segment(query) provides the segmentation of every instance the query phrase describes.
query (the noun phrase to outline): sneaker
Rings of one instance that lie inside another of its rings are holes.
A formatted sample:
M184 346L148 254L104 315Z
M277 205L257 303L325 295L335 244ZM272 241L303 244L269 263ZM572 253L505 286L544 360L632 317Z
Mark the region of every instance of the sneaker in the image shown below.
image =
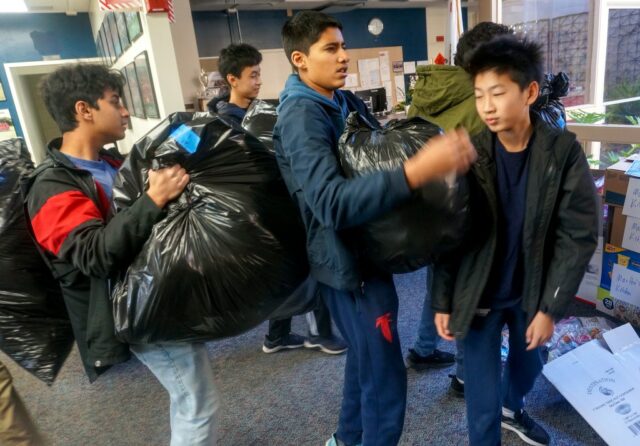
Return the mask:
M433 353L427 356L421 356L413 349L409 349L409 353L406 358L409 367L417 371L435 368L441 368L450 366L455 363L455 355L435 349Z
M265 339L262 349L264 353L274 353L284 349L295 349L303 347L305 344L305 338L299 335L291 333L276 341L272 341Z
M464 383L460 380L458 378L455 374L449 374L451 375L447 375L451 378L450 390L454 393L455 396L460 397L464 397Z
M549 434L522 409L520 411L515 413L513 418L503 414L502 417L501 424L502 428L515 432L525 443L536 446L547 446L551 440Z
M345 446L347 445L343 442L337 439L335 434L333 434L331 438L325 443L325 446ZM362 442L357 444L353 446L362 446Z
M316 336L309 336L304 342L304 347L311 349L318 349L324 353L336 355L344 352L347 350L347 346L344 341L339 338L335 336L329 337L331 338Z

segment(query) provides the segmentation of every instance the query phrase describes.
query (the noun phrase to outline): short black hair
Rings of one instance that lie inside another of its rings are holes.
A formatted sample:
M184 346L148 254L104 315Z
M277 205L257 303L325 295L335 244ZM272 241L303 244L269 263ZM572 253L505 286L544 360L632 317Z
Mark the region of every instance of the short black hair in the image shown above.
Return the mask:
M328 28L337 28L342 31L342 24L336 19L322 12L308 10L299 12L285 22L281 32L284 50L287 57L292 66L296 69L291 60L291 56L294 51L299 51L307 55L311 46L318 41L322 33Z
M458 42L456 49L456 53L454 57L454 63L455 65L466 69L465 57L481 44L489 41L495 37L500 35L513 34L513 32L508 26L491 22L481 22L469 30L463 33Z
M512 80L518 84L522 91L534 81L540 83L543 76L542 55L541 46L537 42L527 39L521 39L513 35L497 37L488 42L481 45L468 56L468 70L473 80L480 73L490 70L494 70L500 74L508 74Z
M121 74L102 65L94 64L74 64L61 67L43 79L40 85L40 92L47 109L62 133L72 131L79 125L76 118L75 105L78 101L84 101L90 104L93 108L98 109L98 99L102 98L106 90L110 89L122 96L123 88L125 81Z
M252 67L258 65L262 62L262 54L254 47L247 44L232 44L221 50L219 58L219 66L218 70L226 83L227 81L227 75L230 74L239 78L246 67Z

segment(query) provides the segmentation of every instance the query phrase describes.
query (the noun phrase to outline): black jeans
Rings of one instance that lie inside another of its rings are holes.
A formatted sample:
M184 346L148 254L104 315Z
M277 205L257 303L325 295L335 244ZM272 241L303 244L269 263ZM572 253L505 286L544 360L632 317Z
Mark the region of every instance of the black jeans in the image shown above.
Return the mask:
M319 305L313 312L317 328L318 336L325 338L332 336L331 317L328 308L323 299L319 299ZM287 319L275 320L270 320L268 332L266 336L267 341L276 342L289 334L291 330L291 318L285 318ZM313 336L313 330L310 330Z

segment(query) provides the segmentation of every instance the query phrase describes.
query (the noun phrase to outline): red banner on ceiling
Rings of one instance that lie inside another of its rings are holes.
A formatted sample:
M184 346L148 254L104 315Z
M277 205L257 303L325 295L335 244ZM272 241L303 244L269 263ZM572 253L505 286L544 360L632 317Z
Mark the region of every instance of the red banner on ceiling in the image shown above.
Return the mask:
M99 9L106 11L113 11L117 12L122 11L135 11L140 10L142 5L141 0L99 0Z

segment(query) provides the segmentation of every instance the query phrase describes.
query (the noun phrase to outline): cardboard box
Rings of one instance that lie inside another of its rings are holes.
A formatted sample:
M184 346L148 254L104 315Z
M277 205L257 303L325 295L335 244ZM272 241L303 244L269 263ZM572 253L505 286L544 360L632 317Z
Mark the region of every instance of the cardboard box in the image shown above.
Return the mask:
M547 378L604 440L608 444L613 446L624 445L640 445L640 367L640 339L628 324L603 334L609 349L599 339L589 342L567 353L544 366L543 373Z
M619 206L623 206L627 190L629 177L625 173L635 159L632 156L607 168L605 174L604 195L605 203Z
M640 305L625 301L621 299L611 296L610 291L599 286L597 296L596 309L603 313L611 316L622 321L627 322L639 328L640 328Z
M609 240L606 242L616 246L621 246L622 244L627 217L623 213L623 207L621 206L609 205Z
M640 254L611 244L605 244L603 254L602 272L601 274L600 287L606 290L610 290L612 273L614 264L619 264L635 271L640 272Z

